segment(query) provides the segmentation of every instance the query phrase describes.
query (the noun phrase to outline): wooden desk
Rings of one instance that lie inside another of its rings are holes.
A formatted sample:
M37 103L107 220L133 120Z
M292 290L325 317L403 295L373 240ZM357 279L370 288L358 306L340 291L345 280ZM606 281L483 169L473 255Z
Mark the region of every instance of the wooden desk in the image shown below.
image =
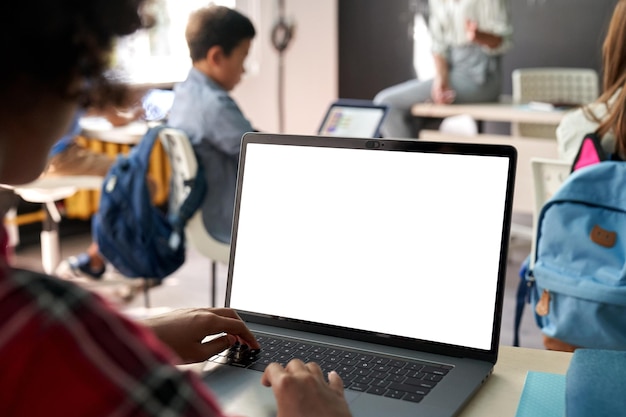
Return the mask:
M148 130L148 124L143 121L134 121L124 126L114 127L106 118L100 117L84 117L80 120L80 124L83 136L90 138L98 139L105 142L120 144L131 145L137 144Z
M493 373L484 385L461 412L458 417L483 417L487 416L508 417L514 417L516 413L526 376L528 371L536 371L562 374L566 373L573 354L572 353L513 347L509 346L501 346L499 358Z
M554 125L558 125L566 111L562 110L547 111L533 110L523 105L493 103L475 104L458 104L442 105L430 103L417 103L412 108L412 116L443 118L460 115L468 115L477 120L498 122L525 123Z

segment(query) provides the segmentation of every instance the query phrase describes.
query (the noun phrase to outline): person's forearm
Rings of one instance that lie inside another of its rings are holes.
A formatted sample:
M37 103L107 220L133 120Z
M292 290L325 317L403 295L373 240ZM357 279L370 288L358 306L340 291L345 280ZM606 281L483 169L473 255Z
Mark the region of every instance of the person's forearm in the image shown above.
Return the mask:
M501 45L503 40L501 36L496 35L478 30L477 29L475 37L474 43L487 47L491 49L495 49Z
M448 63L446 59L441 55L435 53L433 54L435 66L436 76L445 82L447 81L448 77Z

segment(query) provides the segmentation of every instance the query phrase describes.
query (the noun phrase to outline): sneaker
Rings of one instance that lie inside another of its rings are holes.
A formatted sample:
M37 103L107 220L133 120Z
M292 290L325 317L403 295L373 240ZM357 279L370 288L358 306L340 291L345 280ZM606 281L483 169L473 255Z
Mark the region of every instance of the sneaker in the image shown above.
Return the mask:
M106 268L105 266L97 270L92 269L90 265L90 256L86 253L81 253L76 256L72 256L66 259L66 263L69 268L70 272L74 275L75 278L86 277L96 280L101 280L105 272Z

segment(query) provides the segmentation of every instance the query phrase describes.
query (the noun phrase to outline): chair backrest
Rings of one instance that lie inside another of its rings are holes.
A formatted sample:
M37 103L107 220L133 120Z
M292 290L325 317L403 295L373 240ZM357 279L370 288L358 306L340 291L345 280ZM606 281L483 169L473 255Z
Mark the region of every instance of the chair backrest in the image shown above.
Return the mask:
M550 197L555 193L570 174L571 170L571 163L563 160L540 158L532 158L531 163L535 203L533 217L533 236L531 246L531 268L534 264L534 258L537 233L538 219L540 213L543 206Z
M533 101L548 102L552 103L556 102L574 104L585 104L590 103L597 99L599 92L599 78L596 70L584 68L548 68L527 68L514 70L512 74L512 84L513 102L517 104L524 104ZM518 136L555 138L555 126L527 124L512 124L513 133Z
M189 193L189 188L185 182L195 177L198 167L197 159L190 141L186 134L178 129L166 128L161 131L160 136L161 142L167 154L171 167L170 196L170 207L177 209ZM228 264L230 253L230 246L215 239L209 234L204 225L200 209L189 220L185 228L185 235L188 243L196 249L201 254L214 261Z

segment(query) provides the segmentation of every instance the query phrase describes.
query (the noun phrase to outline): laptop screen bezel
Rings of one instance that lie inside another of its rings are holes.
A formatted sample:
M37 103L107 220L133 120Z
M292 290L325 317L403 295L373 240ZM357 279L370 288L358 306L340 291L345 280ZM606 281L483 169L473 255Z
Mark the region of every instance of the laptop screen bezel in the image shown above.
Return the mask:
M239 220L239 205L242 191L240 186L245 174L245 165L246 151L249 144L271 144L356 149L368 149L385 152L389 151L447 153L457 154L495 156L508 158L509 162L506 194L502 230L502 234L495 302L491 346L489 350L478 349L423 340L414 340L408 338L298 320L282 317L270 316L242 310L236 310L245 322L282 327L286 329L300 330L384 345L452 356L488 361L494 364L497 359L500 336L500 330L503 308L506 268L512 211L517 152L513 146L441 142L430 142L417 140L346 138L327 136L307 136L258 133L248 133L243 136L239 164L228 272L225 306L230 307L232 277L237 247L237 232Z
M366 100L348 99L339 99L330 105L317 131L317 135L330 136L334 135L324 135L323 130L330 116L337 107L350 108L356 108L377 109L383 112L381 117L371 138L380 138L381 134L380 130L389 110L388 106L381 104L375 104L371 101Z

